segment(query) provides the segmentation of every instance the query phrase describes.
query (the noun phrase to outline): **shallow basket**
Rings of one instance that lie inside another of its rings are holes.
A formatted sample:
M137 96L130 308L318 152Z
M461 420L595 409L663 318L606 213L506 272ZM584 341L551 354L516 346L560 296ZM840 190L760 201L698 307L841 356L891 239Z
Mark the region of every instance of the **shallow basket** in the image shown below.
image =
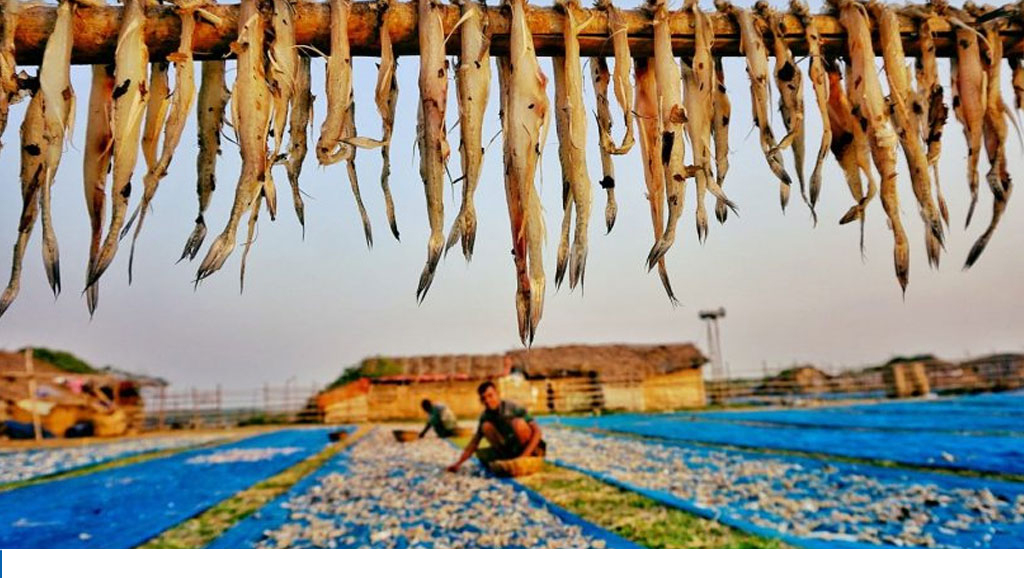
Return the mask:
M476 432L476 429L468 427L456 427L453 433L452 437L460 438L469 437L473 436Z
M496 475L500 477L519 477L531 475L538 472L543 468L544 462L544 458L531 456L507 460L493 460L488 465L489 469Z
M393 434L396 440L397 441L403 443L409 442L417 440L419 436L419 432L415 431L405 430L393 430Z
M348 436L348 432L345 430L339 430L335 431L328 432L328 437L331 442L337 442L346 439Z

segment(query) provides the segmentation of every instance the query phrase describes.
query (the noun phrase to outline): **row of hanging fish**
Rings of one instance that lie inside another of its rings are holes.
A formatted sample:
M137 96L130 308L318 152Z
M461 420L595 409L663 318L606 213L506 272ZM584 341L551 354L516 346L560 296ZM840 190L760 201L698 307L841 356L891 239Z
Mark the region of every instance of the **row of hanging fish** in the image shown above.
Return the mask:
M778 181L783 211L795 185L816 223L823 168L830 151L843 173L854 204L839 221L861 226L861 250L866 207L878 195L893 235L896 276L904 291L909 277L909 242L902 222L896 176L900 149L909 168L913 198L924 225L927 260L937 267L950 221L937 166L948 109L936 62L934 22L945 20L956 30L951 82L953 110L968 143L969 226L979 195L979 159L983 145L991 167L985 178L994 200L991 222L967 255L967 268L979 258L1002 216L1012 191L1006 156L1007 123L1017 121L1000 93L1003 26L1022 12L1016 5L997 10L968 4L960 10L942 0L901 8L876 0L828 0L827 9L847 32L846 52L840 59L826 53L814 19L802 0L791 0L788 10L800 23L807 48L806 73L824 129L806 177L804 75L790 47L784 12L761 0L751 9L715 0L715 9L736 23L749 81L753 121L767 166ZM557 0L556 7L563 15L563 54L553 57L553 102L528 27L526 0L503 0L510 22L507 54L497 58L505 189L510 219L519 331L523 343L532 342L543 311L546 279L542 253L546 234L537 182L539 164L553 116L559 144L562 215L555 272L556 287L567 278L570 290L584 284L594 189L586 153L590 112L584 107L584 66L578 37L596 12L604 14L614 67L601 55L588 59L601 162L598 186L605 191L605 229L611 233L617 214L614 158L639 146L655 238L646 263L657 270L670 301L677 303L664 262L683 216L688 178L694 180L696 236L703 243L710 230L706 194L713 196L715 218L722 223L739 208L726 194L731 107L711 16L692 0L681 5L693 25L693 53L678 59L674 54L666 0L649 0L643 9L652 21L651 56L631 56L625 16L607 0L585 10L576 0ZM194 109L198 124L197 216L180 258L196 259L207 238L206 210L217 187L216 168L225 123L231 126L243 162L227 224L208 247L196 273L196 283L220 269L237 245L238 228L247 221L240 279L262 210L275 220L279 204L272 168L283 164L298 221L305 225L300 176L312 125L311 47L296 46L294 0L241 0L235 41L229 46L237 61L233 87L227 87L224 60L202 62L197 96L192 38L199 20L223 28L209 0L170 0L181 21L180 46L164 60L151 63L145 41L149 0L126 0L113 64L92 66L83 167L85 198L92 232L85 289L90 314L98 307L100 279L116 257L121 239L130 234L129 277L148 211ZM458 111L461 205L445 236L444 191L451 151L446 128L449 76L443 6L435 0L418 0L419 93L416 134L430 230L426 261L415 295L424 300L443 254L458 243L467 261L472 257L477 229L474 201L483 162L483 125L492 75L490 12L481 0L458 0L460 43L454 74ZM45 271L55 296L61 289L59 252L51 215L51 194L62 153L75 124L76 97L70 81L73 17L80 6L102 6L102 0L60 0L37 75L17 74L13 42L21 3L4 0L0 26L0 133L4 129L10 105L29 98L20 134L22 209L9 284L0 298L0 316L17 296L25 247L37 220L41 222ZM371 223L361 197L355 157L359 149L380 149L383 157L380 183L392 235L400 238L390 186L390 154L398 92L389 0L376 0L381 49L374 100L381 123L381 136L357 135L349 28L352 0L330 0L330 37L326 65L326 111L313 152L321 166L344 162L369 246L373 243ZM900 36L900 14L916 23L921 50L911 74ZM1017 55L1009 58L1017 110L1024 106L1024 66ZM132 182L141 149L145 168L142 195L133 195ZM779 139L771 125L773 83L784 132ZM879 33L885 82L876 67L871 31Z

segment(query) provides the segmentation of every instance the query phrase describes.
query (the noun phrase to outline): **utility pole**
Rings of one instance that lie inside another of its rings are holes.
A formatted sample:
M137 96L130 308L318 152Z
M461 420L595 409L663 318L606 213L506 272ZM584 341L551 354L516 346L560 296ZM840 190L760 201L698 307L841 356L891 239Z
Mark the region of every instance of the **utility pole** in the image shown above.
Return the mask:
M718 321L727 314L723 306L715 310L704 310L699 312L699 318L704 321L706 325L709 355L712 363L712 379L718 380L722 378L724 373L723 368L724 368L722 356L720 333Z

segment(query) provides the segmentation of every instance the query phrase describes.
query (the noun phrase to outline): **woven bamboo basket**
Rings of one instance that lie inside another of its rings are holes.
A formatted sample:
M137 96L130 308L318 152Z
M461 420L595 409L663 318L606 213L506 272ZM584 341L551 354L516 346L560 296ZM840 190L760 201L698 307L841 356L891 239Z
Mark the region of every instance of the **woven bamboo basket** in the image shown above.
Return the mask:
M500 477L521 477L531 475L538 472L543 468L544 462L544 457L521 457L516 459L504 460L493 460L487 465L493 473Z
M456 427L452 437L461 438L470 437L476 433L476 431L474 428L466 427Z
M417 440L419 436L419 432L408 430L393 430L393 434L395 438L398 442L404 443L413 441Z
M328 433L328 437L331 442L337 442L346 439L348 436L348 432L345 430L339 430L333 431Z

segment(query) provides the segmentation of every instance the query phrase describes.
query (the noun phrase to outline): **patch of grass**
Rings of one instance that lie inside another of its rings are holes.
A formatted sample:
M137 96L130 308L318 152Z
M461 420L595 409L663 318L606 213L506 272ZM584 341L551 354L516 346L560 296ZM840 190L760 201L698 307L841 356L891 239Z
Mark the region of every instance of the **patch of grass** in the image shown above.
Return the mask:
M746 533L717 522L666 506L639 494L617 488L583 474L548 464L542 472L518 480L552 502L594 523L648 548L782 548L787 546L779 540L764 538Z
M186 451L212 447L236 441L241 437L232 437L226 439L218 440L196 445L145 452L104 462L24 480L0 484L0 492L8 491L23 487L82 476L105 470L112 469L132 464L169 456Z
M33 348L33 356L35 360L51 364L62 371L79 374L94 374L98 371L88 363L69 352L44 348Z
M314 472L325 463L368 431L368 428L361 428L343 440L329 445L317 454L293 466L242 491L188 520L165 531L140 547L145 549L164 548L202 548L243 519L247 517L289 489L304 477Z

